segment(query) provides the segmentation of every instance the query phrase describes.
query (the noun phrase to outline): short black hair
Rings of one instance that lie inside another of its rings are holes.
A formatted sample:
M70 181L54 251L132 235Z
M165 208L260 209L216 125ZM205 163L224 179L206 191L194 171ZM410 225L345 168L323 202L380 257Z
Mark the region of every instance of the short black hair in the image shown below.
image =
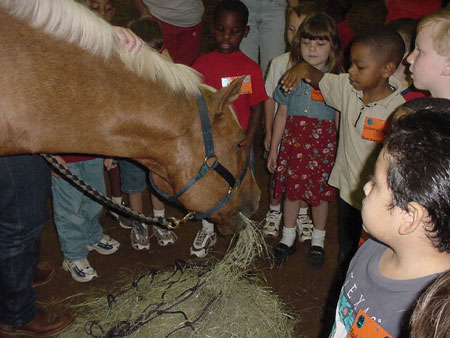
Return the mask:
M248 21L249 13L247 6L242 2L238 0L223 0L219 2L219 3L216 7L213 14L213 22L216 22L219 16L224 12L232 12L237 13L240 15L244 27L247 26Z
M427 236L435 247L441 252L450 253L450 104L450 100L445 99L427 98L428 107L422 108L427 103L424 99L417 102L409 103L410 107L415 105L420 110L402 116L393 124L391 132L385 141L384 147L390 159L387 175L387 185L392 194L391 207L398 207L408 212L408 203L413 201L419 203L427 210L429 217L428 223L426 228ZM434 101L430 107L429 101Z
M414 49L418 20L410 18L402 18L391 21L385 25L387 27L394 30L399 33L403 40L406 48L406 52L410 52Z
M353 45L359 44L370 47L373 54L380 62L384 63L393 62L396 68L402 60L405 53L405 45L401 36L394 30L386 27L382 27L377 29L367 31L357 36L353 41Z

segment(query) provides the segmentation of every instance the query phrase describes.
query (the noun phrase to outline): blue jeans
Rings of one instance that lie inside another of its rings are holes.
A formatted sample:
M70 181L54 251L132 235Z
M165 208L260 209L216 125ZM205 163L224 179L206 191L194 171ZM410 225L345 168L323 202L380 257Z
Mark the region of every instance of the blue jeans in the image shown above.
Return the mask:
M120 172L121 186L121 191L128 194L143 192L147 187L148 169L137 162L131 160L125 159L119 159Z
M285 20L287 4L287 0L241 0L248 7L249 13L249 20L248 24L250 28L248 36L241 41L240 48L246 55L258 63L258 54L260 57L260 64L264 77L270 61L275 57L284 53L286 48L285 43Z
M54 219L62 252L65 258L72 261L86 258L88 254L87 245L96 243L102 239L103 235L103 230L99 222L99 218L103 209L102 205L78 189L61 177L60 178L52 177L52 182ZM68 163L71 172L76 175L103 194L106 192L103 169L103 159L94 159L90 160Z
M48 199L50 191L50 172L46 163L40 156L34 155L0 157L0 321L13 326L22 326L34 319L36 312L36 295L34 290L31 286L31 281L35 273L40 253L40 237L44 222L50 218L48 207Z

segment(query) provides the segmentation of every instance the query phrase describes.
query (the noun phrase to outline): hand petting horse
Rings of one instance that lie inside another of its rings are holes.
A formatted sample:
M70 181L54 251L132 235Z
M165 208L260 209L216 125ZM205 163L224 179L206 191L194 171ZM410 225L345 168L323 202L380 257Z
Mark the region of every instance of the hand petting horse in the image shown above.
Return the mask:
M229 105L238 97L241 83L236 81L228 87L216 91L203 85L197 73L188 67L170 62L157 52L145 46L136 54L130 53L120 42L112 27L80 4L70 0L0 0L0 145L0 155L35 153L79 153L132 158L149 168L155 183L167 195L179 193L178 200L186 209L202 214L212 210L211 220L217 222L222 233L226 234L240 231L244 225L240 212L250 217L258 207L260 192L252 172L246 169L249 161L239 145L245 140L245 135ZM212 138L214 154L205 156L205 142ZM207 110L201 122L199 111L204 99ZM205 173L196 179L201 168ZM225 196L231 200L221 204ZM209 122L210 130L205 130Z

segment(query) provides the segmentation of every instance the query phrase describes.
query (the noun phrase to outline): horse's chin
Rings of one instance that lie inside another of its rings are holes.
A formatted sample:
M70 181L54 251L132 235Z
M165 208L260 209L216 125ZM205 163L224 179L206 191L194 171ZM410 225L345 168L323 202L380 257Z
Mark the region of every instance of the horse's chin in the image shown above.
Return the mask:
M239 213L234 213L227 222L222 223L218 223L217 226L218 231L223 235L229 235L238 233L244 229L246 229L245 228L247 224Z

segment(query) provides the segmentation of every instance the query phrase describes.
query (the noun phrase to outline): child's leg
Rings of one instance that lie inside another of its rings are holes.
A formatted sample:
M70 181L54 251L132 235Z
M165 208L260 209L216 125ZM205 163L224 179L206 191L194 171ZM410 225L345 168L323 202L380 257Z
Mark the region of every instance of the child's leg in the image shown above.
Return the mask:
M302 242L309 240L311 240L313 228L313 223L309 215L308 214L308 205L306 201L301 200L300 205L300 207L297 219L297 231L299 235L299 241Z
M300 204L300 200L291 201L285 198L283 202L283 218L284 224L282 233L282 237L280 241L273 251L273 260L274 264L279 265L285 261L287 257L295 252L296 248L295 242L296 234L296 221L299 210Z
M191 255L195 255L199 258L203 258L207 255L209 250L214 246L217 240L216 234L214 228L214 224L205 219L202 219L202 227L197 233L193 243L190 249Z
M281 198L273 198L274 194L272 184L269 185L270 202L269 209L265 217L265 222L263 228L263 232L265 236L278 237L280 224L282 215L281 208Z
M109 174L111 193L112 199L116 202L120 203L122 199L121 193L120 182L120 170L119 166L116 166L116 167L108 171L108 176Z
M165 246L170 245L175 243L177 237L174 232L164 228L153 225L153 230L156 237L157 241L160 246ZM150 194L153 210L153 215L156 217L165 217L165 207L164 203L160 200L152 193Z
M314 222L314 228L312 234L310 252L309 250L307 261L310 265L315 266L322 266L324 259L324 243L326 232L325 230L328 212L328 208L329 202L325 201L321 201L319 205L312 208L312 214Z
M300 205L300 200L292 201L285 199L284 202L283 209L284 219L283 217L284 223L282 237L279 243L282 243L289 247L293 246L296 236L296 221Z
M143 205L142 192L137 192L133 193L130 193L128 199L129 197L129 204L131 209L137 212L138 212L142 213L143 209Z

